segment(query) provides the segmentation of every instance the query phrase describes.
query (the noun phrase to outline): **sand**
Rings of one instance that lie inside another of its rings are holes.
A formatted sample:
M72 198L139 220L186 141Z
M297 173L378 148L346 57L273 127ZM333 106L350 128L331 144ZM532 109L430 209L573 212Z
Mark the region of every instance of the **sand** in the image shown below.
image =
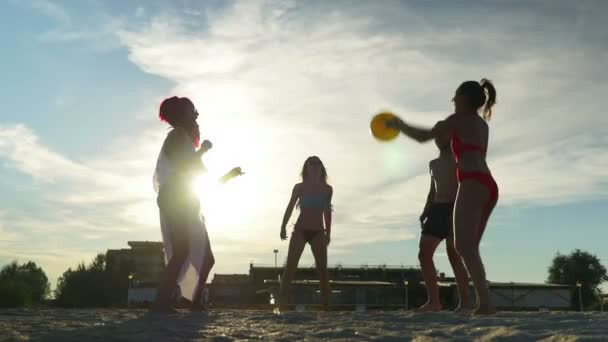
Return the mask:
M608 341L608 313L546 312L501 312L491 317L474 317L457 315L449 312L433 313L418 313L401 311L333 312L290 312L277 316L268 311L256 310L213 310L209 313L192 314L185 311L171 315L150 315L144 309L12 309L0 311L0 340L88 341L229 341L264 340L289 341L303 340L316 341L328 340L345 341L473 341Z

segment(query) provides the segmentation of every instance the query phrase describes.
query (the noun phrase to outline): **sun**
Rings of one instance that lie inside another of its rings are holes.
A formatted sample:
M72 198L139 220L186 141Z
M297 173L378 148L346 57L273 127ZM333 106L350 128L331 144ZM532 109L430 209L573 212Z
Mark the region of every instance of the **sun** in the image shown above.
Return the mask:
M200 175L194 180L193 187L196 194L200 201L202 214L205 218L206 228L211 232L215 231L219 232L223 235L234 235L244 228L251 215L252 207L248 195L254 192L255 184L245 177L238 177L224 184L220 183L219 179L237 164L231 166L228 158L221 159L219 154L213 156L203 157L208 171Z

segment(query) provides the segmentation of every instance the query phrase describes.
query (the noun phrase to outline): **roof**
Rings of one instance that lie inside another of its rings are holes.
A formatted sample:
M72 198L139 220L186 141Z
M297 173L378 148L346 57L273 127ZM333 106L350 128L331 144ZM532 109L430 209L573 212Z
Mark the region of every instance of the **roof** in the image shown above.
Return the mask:
M329 284L333 286L359 287L393 287L396 285L390 282L372 281L350 281L330 280ZM291 282L291 286L319 286L319 280L295 280ZM280 281L272 279L268 279L263 282L268 285L278 285Z
M214 284L250 284L252 281L249 275L247 274L215 274L213 279L212 282Z
M489 282L490 287L495 288L521 288L532 289L530 288L539 289L572 289L576 285L551 284L535 283L528 283L506 282ZM439 281L438 284L445 287L450 286L456 286L456 282L452 281ZM423 284L425 282L420 282ZM472 285L472 282L469 283Z
M343 271L354 270L358 271L363 270L375 271L379 270L396 271L409 271L414 270L418 271L421 268L407 265L395 266L397 265L346 265L336 264L338 265L328 266L328 270L334 270L338 269ZM256 264L250 264L250 270L273 270L282 269L283 265L276 267L274 265ZM315 269L314 265L307 266L303 265L299 265L298 269Z
M154 241L128 241L127 243L131 248L136 249L142 248L151 249L161 249L163 248L163 244L162 242Z

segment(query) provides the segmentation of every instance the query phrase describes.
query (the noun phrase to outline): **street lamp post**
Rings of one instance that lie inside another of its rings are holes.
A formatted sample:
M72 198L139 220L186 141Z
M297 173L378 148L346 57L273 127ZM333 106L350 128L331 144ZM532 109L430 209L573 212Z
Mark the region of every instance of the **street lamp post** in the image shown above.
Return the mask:
M405 308L406 312L408 310L409 302L408 286L409 284L408 280L404 280L405 290Z
M129 289L127 295L127 306L129 307L131 306L131 302L129 294L131 288L133 288L133 281L134 275L133 273L129 273L128 277L129 283L128 285Z
M582 285L580 281L579 281L577 281L576 286L577 286L579 301L579 311L583 312L582 297L581 291Z

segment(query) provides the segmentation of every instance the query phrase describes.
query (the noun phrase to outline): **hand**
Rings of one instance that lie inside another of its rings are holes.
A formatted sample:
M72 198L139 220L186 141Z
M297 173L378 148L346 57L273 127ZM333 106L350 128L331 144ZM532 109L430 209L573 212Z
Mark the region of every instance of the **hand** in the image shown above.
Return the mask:
M423 212L420 216L419 218L421 229L424 227L424 222L427 218L427 216L426 212Z
M326 244L329 245L330 243L330 239L331 241L330 236L330 234L325 233L327 234L325 235L326 239Z
M230 176L231 177L235 177L240 176L244 174L241 169L240 167L235 167L229 172Z
M213 146L213 143L212 145L211 141L205 139L200 147L206 151L210 150Z
M204 140L201 145L200 150L199 148L200 153L205 153L212 148L212 143L208 140Z
M286 240L287 238L287 234L286 229L285 227L281 227L281 229L280 236L281 240Z
M387 128L390 128L399 130L401 126L405 123L401 119L395 116L393 119L385 121L385 124Z

